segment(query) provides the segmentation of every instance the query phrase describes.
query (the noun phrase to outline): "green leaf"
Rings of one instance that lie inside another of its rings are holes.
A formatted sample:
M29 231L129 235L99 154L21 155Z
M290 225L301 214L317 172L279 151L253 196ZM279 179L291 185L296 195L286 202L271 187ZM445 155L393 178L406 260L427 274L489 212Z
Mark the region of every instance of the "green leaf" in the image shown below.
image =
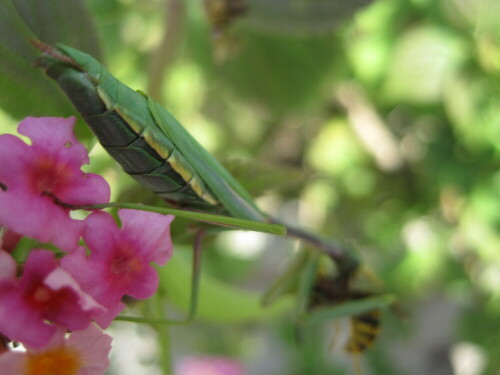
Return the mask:
M103 60L100 47L92 18L83 0L46 0L42 1L36 0L11 0L19 15L26 25L36 37L46 43L53 45L57 43L67 44L92 55L97 59L102 62Z
M85 50L90 50L94 53L99 54L99 48L89 15L85 10L83 1L79 0L66 1L62 0L54 0L39 2L14 0L0 2L0 107L15 119L20 119L29 115L34 116L68 116L73 115L74 111L69 101L52 82L39 71L33 68L35 59L40 55L29 43L29 39L41 39L46 42L65 41Z

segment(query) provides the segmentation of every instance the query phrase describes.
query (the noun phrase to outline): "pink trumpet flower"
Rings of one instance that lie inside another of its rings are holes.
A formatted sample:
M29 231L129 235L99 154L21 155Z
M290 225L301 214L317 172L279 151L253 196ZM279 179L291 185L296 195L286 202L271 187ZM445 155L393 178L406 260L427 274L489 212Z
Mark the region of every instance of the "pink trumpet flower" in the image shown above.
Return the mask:
M30 146L17 137L8 134L0 135L0 226L4 226L20 234L34 238L42 242L51 242L65 251L71 251L76 248L84 225L82 220L75 220L70 217L71 206L88 205L109 202L110 190L105 180L99 175L84 173L80 168L89 161L86 149L78 142L73 133L76 117L64 118L48 117L38 118L28 117L19 124L18 131L32 140Z
M59 326L69 330L78 330L85 329L93 320L106 312L105 308L97 303L92 297L84 292L70 274L59 266L52 252L45 250L32 250L24 266L23 275L19 278L15 278L15 263L8 253L0 251L0 260L3 264L0 270L0 333L14 340L36 348L43 347L55 333Z
M121 300L124 295L139 299L148 298L154 294L158 286L158 275L151 262L161 265L165 264L172 254L172 245L170 237L170 224L174 218L172 215L163 215L155 213L122 209L118 214L122 223L121 230L117 225L111 215L105 212L94 212L87 218L83 238L90 250L90 257L81 249L64 257L61 262L64 268L81 284L83 289L109 310L105 315L96 320L102 328L106 328L120 311L125 307Z

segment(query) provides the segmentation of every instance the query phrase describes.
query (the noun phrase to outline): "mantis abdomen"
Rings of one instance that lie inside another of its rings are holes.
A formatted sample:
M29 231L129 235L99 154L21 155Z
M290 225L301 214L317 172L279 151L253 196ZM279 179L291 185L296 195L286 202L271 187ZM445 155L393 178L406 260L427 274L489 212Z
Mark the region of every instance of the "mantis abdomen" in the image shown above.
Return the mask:
M175 146L162 132L157 126L148 108L147 97L127 87L114 78L99 64L88 56L86 66L81 66L64 55L59 55L59 51L53 49L37 63L45 68L47 75L54 79L61 87L96 135L102 145L121 166L129 174L145 187L170 201L190 207L201 207L207 209L215 209L220 205L209 189Z

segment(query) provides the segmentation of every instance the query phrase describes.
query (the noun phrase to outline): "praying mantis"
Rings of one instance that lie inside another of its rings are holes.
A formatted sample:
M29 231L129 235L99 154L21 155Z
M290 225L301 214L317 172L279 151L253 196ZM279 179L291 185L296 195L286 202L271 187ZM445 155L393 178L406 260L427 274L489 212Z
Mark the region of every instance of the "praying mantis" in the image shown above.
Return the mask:
M166 109L142 92L133 90L116 79L94 58L76 49L63 45L52 47L37 41L32 41L33 45L44 53L35 64L54 80L66 94L108 152L123 168L128 173L141 184L177 207L227 216L233 220L242 219L257 222L278 223L258 208L249 194L227 170L187 132L185 128ZM286 226L286 236L298 238L335 261L341 277L349 277L358 271L360 263L356 255L347 248L302 230ZM354 308L341 310L343 314L350 314L379 307L382 303L379 299L372 303L368 301L360 308L357 304ZM199 270L199 257L195 255L192 289L192 306L196 304L197 278L196 274ZM306 293L311 290L311 284L304 288ZM188 319L196 312L192 307Z

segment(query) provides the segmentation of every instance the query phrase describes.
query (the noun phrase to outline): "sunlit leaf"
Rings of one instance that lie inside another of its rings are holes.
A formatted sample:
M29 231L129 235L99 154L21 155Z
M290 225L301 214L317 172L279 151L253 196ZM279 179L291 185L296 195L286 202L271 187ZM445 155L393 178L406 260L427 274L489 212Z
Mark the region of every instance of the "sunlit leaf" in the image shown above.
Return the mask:
M0 2L0 106L14 118L21 118L29 115L34 116L69 116L75 114L69 102L42 72L33 68L35 59L40 55L30 44L28 39L39 39L50 43L63 42L99 55L100 50L90 17L83 2L79 0L71 1L58 0L42 1L23 1L14 0Z

